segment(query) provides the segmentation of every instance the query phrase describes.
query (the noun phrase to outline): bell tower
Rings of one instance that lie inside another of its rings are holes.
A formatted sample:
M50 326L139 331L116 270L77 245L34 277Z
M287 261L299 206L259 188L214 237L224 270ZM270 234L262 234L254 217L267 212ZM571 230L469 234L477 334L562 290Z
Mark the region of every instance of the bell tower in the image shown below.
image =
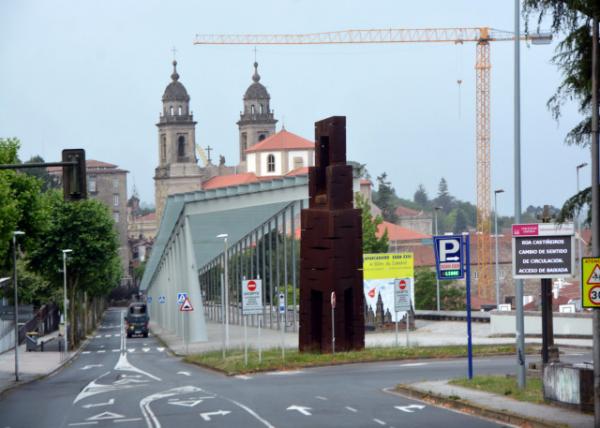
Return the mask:
M275 126L278 121L274 118L274 114L270 107L270 96L265 86L260 83L261 78L257 71L259 63L255 62L254 67L255 71L252 77L253 82L247 89L243 97L244 109L240 114L240 119L237 123L239 130L240 168L246 171L246 150L270 136L275 134Z
M195 122L189 108L190 98L185 87L179 80L179 75L177 71L177 61L173 61L173 72L171 76L172 81L168 84L162 97L163 108L157 124L158 130L158 154L159 164L155 170L155 198L157 219L160 224L167 196L173 194L182 193L201 189L203 175L197 163L195 152Z

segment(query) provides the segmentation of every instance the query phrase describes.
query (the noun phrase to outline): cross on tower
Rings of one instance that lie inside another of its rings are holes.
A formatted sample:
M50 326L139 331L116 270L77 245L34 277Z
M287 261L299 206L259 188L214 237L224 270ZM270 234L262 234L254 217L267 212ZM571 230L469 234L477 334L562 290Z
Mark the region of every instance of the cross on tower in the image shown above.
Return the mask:
M209 146L211 145L208 145L205 150L206 150L207 153L208 163L211 163L210 152L214 149Z
M173 60L176 60L176 56L177 50L175 46L173 46L173 48L171 50L173 54Z

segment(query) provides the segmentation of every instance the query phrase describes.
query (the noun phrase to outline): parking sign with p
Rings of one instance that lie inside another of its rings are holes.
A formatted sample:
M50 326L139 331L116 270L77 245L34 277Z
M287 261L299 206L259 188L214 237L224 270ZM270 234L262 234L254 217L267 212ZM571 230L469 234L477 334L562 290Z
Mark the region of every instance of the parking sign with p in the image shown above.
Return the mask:
M453 235L449 236L433 236L436 264L437 278L441 280L451 280L464 278L463 235Z

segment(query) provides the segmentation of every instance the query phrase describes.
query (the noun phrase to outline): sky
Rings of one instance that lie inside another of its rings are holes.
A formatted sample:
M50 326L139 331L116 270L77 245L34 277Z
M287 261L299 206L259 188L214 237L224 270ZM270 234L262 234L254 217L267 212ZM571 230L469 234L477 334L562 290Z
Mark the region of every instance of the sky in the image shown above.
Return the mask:
M255 54L253 46L193 46L195 34L309 33L351 29L392 28L487 27L505 30L514 29L513 1L442 0L415 1L397 0L267 0L210 2L198 0L2 0L0 8L0 137L18 137L22 142L21 159L40 154L48 161L58 161L63 148L85 148L87 158L113 163L128 171L129 196L134 186L143 202L154 204L154 170L158 163L158 121L164 87L169 83L175 46L180 78L191 97L190 105L196 121L196 143L213 147L212 160L223 154L228 164L238 164L238 126L243 94L251 82ZM461 200L476 201L475 160L475 44L398 45L296 46L257 46L260 78L271 94L271 105L280 127L312 140L315 121L334 115L347 115L347 159L365 163L373 179L385 171L399 196L410 199L421 183L434 198L441 178L447 179L450 193ZM574 103L566 105L560 122L555 122L545 104L562 79L559 71L550 62L557 42L550 45L521 46L522 125L522 206L550 204L560 206L576 189L576 165L589 161L589 150L564 145L564 135L581 119ZM498 212L506 216L514 212L513 125L513 42L498 42L491 45L491 189L504 189L498 200ZM582 170L581 187L589 185L591 174L589 167Z

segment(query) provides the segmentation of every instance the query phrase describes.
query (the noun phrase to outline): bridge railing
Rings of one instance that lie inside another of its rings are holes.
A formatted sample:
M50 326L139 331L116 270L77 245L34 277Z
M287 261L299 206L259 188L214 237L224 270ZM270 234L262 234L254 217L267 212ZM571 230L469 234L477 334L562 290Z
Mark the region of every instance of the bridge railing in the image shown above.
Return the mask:
M223 322L224 281L225 261L227 261L228 279L229 323L243 325L241 288L243 279L262 279L263 314L246 316L248 325L257 326L260 318L264 328L280 329L282 322L285 330L297 331L299 316L298 312L299 304L300 228L300 212L306 205L306 201L294 201L236 242L228 245L227 258L223 252L209 262L198 271L204 303L205 316L210 320L217 322ZM279 315L279 294L284 296L285 313Z

